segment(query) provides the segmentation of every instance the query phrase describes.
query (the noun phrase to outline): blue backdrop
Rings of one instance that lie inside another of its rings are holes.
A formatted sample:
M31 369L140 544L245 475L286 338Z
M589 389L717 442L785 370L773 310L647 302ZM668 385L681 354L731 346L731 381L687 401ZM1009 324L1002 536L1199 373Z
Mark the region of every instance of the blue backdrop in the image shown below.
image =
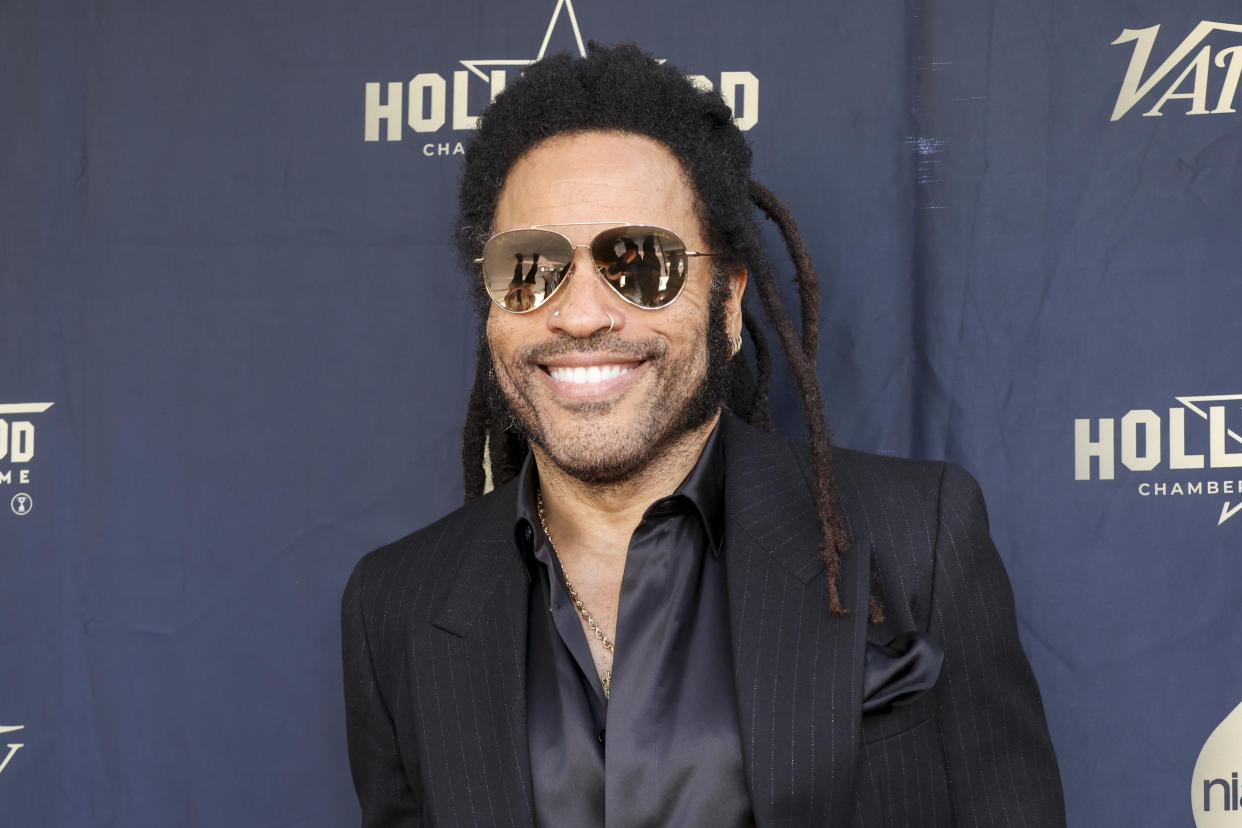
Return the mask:
M1242 374L1239 370L1242 153L1242 7L1231 1L937 0L856 4L559 0L167 2L7 0L0 8L0 816L10 826L345 826L358 818L345 755L339 664L338 599L351 566L366 551L422 526L460 502L459 437L477 333L449 240L460 149L488 95L543 51L579 50L579 39L633 40L725 92L756 151L756 176L788 202L801 223L824 283L819 373L837 442L866 450L959 461L980 478L1017 597L1022 636L1043 690L1073 826L1190 826L1186 789L1203 740L1242 697L1239 550L1242 530ZM790 378L779 373L773 399L779 429L801 432ZM774 232L772 254L791 277Z

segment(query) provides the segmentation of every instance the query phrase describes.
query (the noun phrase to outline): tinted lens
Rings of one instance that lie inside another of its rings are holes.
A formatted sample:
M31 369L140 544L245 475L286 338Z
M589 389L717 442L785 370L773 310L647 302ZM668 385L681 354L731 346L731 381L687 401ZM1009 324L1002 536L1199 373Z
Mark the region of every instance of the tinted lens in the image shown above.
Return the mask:
M660 308L672 302L680 292L685 281L687 262L685 245L679 237L664 228L648 226L627 226L603 231L592 241L591 252L596 266L607 281L627 301L644 308Z
M573 248L566 238L555 232L537 229L523 229L500 233L488 240L483 249L483 277L486 290L495 302L505 309L516 312L524 312L539 307L552 293L568 273L573 257Z

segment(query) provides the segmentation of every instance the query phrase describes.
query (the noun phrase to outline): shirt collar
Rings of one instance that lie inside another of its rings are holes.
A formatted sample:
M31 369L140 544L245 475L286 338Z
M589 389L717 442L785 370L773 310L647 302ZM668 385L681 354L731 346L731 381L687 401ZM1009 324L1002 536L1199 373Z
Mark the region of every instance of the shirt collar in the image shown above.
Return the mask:
M536 513L535 504L536 475L533 454L528 451L518 476L517 497L517 516L514 533L516 543L531 577L536 577L537 561L534 555L537 539L541 542L542 533Z
M715 556L719 554L724 530L724 481L725 467L720 420L711 432L695 465L673 494L652 503L644 513L644 517L658 517L667 510L677 508L679 501L688 501L699 515ZM534 556L536 541L543 539L535 507L537 473L532 452L528 452L519 474L516 509L515 540L532 575L537 562Z
M673 495L656 502L646 511L645 516L652 514L652 510L665 503L673 501L680 497L689 500L699 514L708 537L714 554L718 555L723 537L724 517L724 484L725 466L723 454L723 441L720 435L721 428L719 420L711 432L695 465Z

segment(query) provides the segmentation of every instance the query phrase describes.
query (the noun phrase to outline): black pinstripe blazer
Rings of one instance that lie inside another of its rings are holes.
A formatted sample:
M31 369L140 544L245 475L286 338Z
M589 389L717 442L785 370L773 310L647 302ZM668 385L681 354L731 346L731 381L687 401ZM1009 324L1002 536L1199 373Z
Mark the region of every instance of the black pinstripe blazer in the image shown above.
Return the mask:
M1063 826L1060 780L1037 687L1019 642L1009 582L989 537L983 501L973 478L953 465L913 462L837 449L833 456L837 485L853 543L842 564L841 599L856 611L843 618L828 614L807 455L794 442L752 429L726 413L722 421L726 470L726 560L740 732L752 807L759 826ZM350 579L343 601L343 655L349 755L365 826L459 825L530 826L533 822L525 711L528 574L513 539L516 492L510 483L422 530L362 558ZM867 641L884 643L907 631L927 632L946 652L936 687L906 706L862 714L863 659ZM880 626L866 623L869 590L882 598L887 618Z

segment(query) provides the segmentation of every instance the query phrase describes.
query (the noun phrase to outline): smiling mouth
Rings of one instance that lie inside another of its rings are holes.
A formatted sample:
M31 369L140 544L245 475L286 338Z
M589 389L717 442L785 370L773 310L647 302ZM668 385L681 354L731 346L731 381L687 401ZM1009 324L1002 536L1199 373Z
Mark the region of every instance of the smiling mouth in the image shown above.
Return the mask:
M631 372L638 365L634 363L625 364L610 364L585 366L543 366L545 371L556 381L575 385L597 385L617 379Z

